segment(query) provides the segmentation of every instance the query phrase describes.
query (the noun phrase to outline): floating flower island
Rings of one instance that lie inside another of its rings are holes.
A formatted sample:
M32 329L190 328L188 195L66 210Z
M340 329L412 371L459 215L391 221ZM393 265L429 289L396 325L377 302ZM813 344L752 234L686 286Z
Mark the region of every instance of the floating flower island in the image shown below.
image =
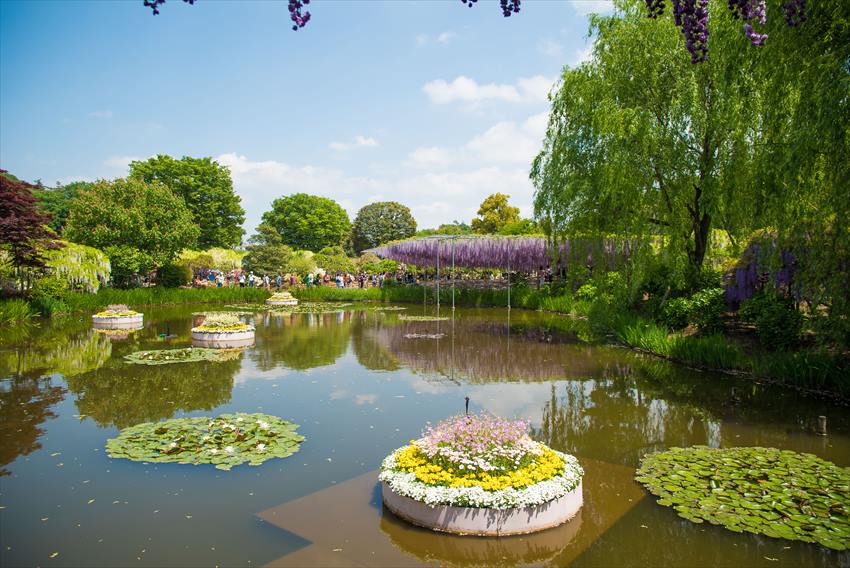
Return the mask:
M110 305L104 310L92 315L93 325L94 329L130 330L141 329L143 326L143 314L129 309L127 305Z
M223 312L206 314L200 325L192 328L192 341L194 347L230 349L254 345L255 335L255 328L249 324L243 323L237 315L230 313Z
M272 306L294 306L298 305L298 301L291 293L287 292L276 292L271 297L266 300L266 304Z
M528 424L524 420L508 421L484 414L452 417L427 430L421 438L393 452L383 461L380 474L383 502L390 511L413 524L439 531L464 535L497 536L533 533L563 524L576 515L582 506L582 470L575 457L555 451L543 444L531 440L527 433Z

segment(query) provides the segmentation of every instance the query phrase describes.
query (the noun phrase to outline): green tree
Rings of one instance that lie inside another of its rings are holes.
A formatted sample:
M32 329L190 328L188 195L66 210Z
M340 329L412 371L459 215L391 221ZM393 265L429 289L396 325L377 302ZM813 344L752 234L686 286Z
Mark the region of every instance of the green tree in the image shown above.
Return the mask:
M240 204L240 198L234 191L229 169L208 157L202 158L184 157L180 160L161 154L144 161L135 161L130 164L130 175L146 182L158 181L170 188L177 195L182 197L192 214L194 221L200 228L200 233L194 246L203 249L211 247L235 247L240 245L243 233L244 211Z
M263 214L262 221L275 228L280 234L285 244L295 249L318 251L325 247L342 245L351 231L351 223L345 210L332 199L300 193L276 199L272 204L272 209Z
M349 273L355 270L355 261L347 256L344 249L339 245L334 247L327 247L321 250L312 257L319 268L323 269L327 272L332 274L338 272L342 272Z
M760 91L751 71L761 54L741 39L740 24L728 15L725 2L712 0L709 6L712 25L710 58L696 66L681 48L681 33L666 22L649 19L636 3L618 2L619 15L591 18L591 35L596 35L591 62L564 71L561 89L555 97L544 147L533 163L531 176L536 188L535 213L553 232L564 235L584 233L664 236L663 242L677 252L693 275L701 268L709 248L712 227L723 227L734 241L751 228L755 212L754 190L759 181L753 178L753 144L759 137Z
M359 254L366 249L373 248L393 240L397 240L412 237L416 232L416 222L411 213L409 208L397 202L390 201L372 203L361 208L354 221L352 229L352 238L354 250Z
M415 236L448 235L458 235L473 234L473 230L469 224L455 220L454 222L441 224L437 229L424 229L417 232Z
M49 225L56 233L61 235L67 220L71 202L80 188L87 188L91 186L91 182L77 181L63 185L58 183L55 188L43 188L35 189L32 193L36 196L40 209L52 217L52 219Z
M200 232L182 198L174 194L169 188L158 182L149 183L134 178L100 181L87 188L81 188L72 202L64 235L70 240L101 249L109 256L112 267L112 281L119 286L130 286L134 275L146 273L173 260L181 250L195 242Z
M260 275L268 275L273 278L277 274L286 272L286 268L293 255L293 251L289 246L285 245L279 232L267 223L261 223L257 228L257 232L249 240L248 253L242 260L245 269Z
M542 232L540 227L531 219L521 219L506 224L496 232L501 235L530 235L539 234Z
M495 234L506 225L520 221L520 214L519 209L508 204L508 200L510 196L500 193L495 193L484 199L479 208L477 213L478 217L474 218L471 223L472 229L475 233L484 234Z

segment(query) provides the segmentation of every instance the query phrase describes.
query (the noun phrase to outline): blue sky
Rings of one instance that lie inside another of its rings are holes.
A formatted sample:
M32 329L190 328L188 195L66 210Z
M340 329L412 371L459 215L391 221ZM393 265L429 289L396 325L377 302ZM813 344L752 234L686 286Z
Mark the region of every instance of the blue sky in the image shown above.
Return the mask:
M523 0L521 13L504 19L495 1L482 0L470 10L458 0L392 1L317 0L311 2L312 21L299 32L291 31L285 1L199 0L192 6L169 0L156 18L137 0L69 1L0 0L0 166L27 180L41 179L46 183L125 176L128 161L158 154L210 156L229 166L247 214L245 227L249 234L274 198L300 191L336 198L353 216L359 207L375 200L398 200L410 206L421 228L457 219L469 222L483 198L496 191L507 192L526 215L530 215L533 189L527 178L530 161L539 148L549 106L545 97L564 65L575 65L587 56L587 13L611 9L605 1Z

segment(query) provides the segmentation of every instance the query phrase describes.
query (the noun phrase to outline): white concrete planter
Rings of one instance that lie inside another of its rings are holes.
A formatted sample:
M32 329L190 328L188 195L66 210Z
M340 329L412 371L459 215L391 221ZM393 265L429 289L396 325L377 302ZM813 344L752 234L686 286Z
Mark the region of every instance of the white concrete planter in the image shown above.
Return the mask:
M102 316L92 315L93 327L96 329L141 329L143 326L143 313L127 316Z
M253 345L255 340L255 329L249 325L248 329L228 331L214 331L192 329L192 343L195 347L218 348L232 348L245 347Z
M413 524L438 531L464 535L487 536L503 536L533 533L561 525L575 516L583 505L582 486L580 481L576 488L559 498L539 505L508 509L494 509L438 505L433 507L397 493L391 489L387 483L382 483L382 496L384 504L391 512Z
M264 302L268 305L273 306L294 306L298 305L298 300L294 298L287 300L276 300L268 299Z

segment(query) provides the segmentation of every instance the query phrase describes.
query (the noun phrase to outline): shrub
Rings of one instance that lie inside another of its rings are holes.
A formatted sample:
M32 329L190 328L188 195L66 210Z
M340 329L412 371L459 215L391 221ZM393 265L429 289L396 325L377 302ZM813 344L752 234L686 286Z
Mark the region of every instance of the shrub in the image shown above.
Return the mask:
M691 301L687 298L675 298L668 301L664 306L660 319L666 326L674 330L680 330L685 328L689 323L691 308Z
M597 288L595 284L591 283L585 283L577 290L575 294L575 298L580 301L586 301L591 302L596 298L597 294Z
M695 325L702 331L710 333L721 331L723 329L724 317L726 306L724 292L723 288L712 288L698 292L691 297L690 306L689 322Z
M166 288L176 288L190 283L193 276L192 270L185 264L175 264L171 263L162 266L157 270L156 279L157 284Z
M36 315L27 302L21 299L13 299L9 300L0 300L0 324L7 325L7 324L23 322L31 319Z
M803 323L802 316L790 298L783 297L772 291L766 290L743 302L738 314L741 320L755 325L758 337L763 345L776 349L782 349L790 347L799 341Z

